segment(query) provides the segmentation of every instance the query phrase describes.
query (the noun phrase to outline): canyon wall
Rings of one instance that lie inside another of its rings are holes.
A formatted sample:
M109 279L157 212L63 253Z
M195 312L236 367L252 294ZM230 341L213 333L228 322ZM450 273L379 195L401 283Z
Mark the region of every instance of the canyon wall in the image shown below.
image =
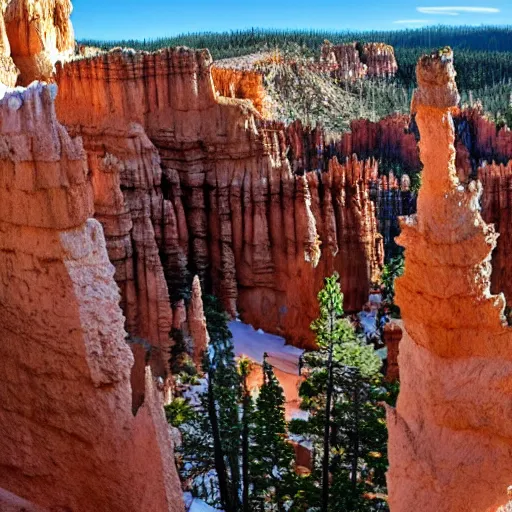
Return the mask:
M373 157L379 160L399 163L405 172L418 172L421 167L417 147L416 128L409 115L403 115L395 114L374 122L364 119L352 120L350 127L350 131L333 138L325 133L321 126L311 127L305 126L298 120L286 127L287 142L290 147L289 157L291 161L293 171L297 173L306 172L312 170L323 170L327 168L329 160L335 156L341 161L351 157L355 154L360 160Z
M463 134L465 143L473 158L478 161L485 160L489 162L495 161L501 163L507 163L512 157L512 132L509 127L505 126L498 129L495 122L487 119L481 109L477 108L468 108L460 111L457 116L459 132Z
M108 259L102 226L91 217L94 210L92 187L81 139L71 137L57 120L54 105L56 87L37 84L9 93L0 101L0 328L0 371L3 380L0 389L0 424L4 426L0 440L0 486L38 505L54 510L90 511L105 510L182 511L181 493L160 396L154 388L151 372L147 368L144 403L133 417L130 376L133 359L125 340L124 321L119 304L119 293L113 278L114 270Z
M512 264L510 260L510 247L512 247L512 160L506 165L486 164L478 169L478 179L482 182L483 190L481 202L483 219L488 223L492 223L500 235L497 241L497 246L493 253L492 263L491 292L496 293L503 292L509 304L512 299Z
M152 257L159 287L166 281L170 296L189 287L186 273L197 274L206 288L219 296L230 315L240 311L243 319L255 325L286 336L291 342L310 347L313 339L308 324L317 315L316 295L324 276L336 269L340 272L347 310L358 310L366 300L370 281L378 274L382 258L381 241L376 229L374 213L361 182L366 164L359 163L337 166L324 177L298 176L292 173L286 154L286 136L282 124L258 121L260 115L249 100L218 96L213 85L209 52L179 48L150 53L117 50L88 59L78 59L58 66L56 79L59 85L57 108L59 118L74 135L82 135L92 171L96 205L103 201L107 207L95 214L104 223L103 214L125 219L126 226L116 219L111 228L104 224L110 256L116 263L116 280L120 284L125 312L140 299L128 300L128 290L152 289L143 282L129 289L123 268L132 264L136 250L116 252L120 237L129 230L129 217L145 215L144 246L158 247L161 265ZM130 130L147 136L144 143L151 152L152 166L137 164L132 171L113 171L112 158L123 161L126 150L122 146ZM320 180L334 180L331 195L313 192ZM113 177L118 174L121 178L122 195ZM137 334L142 330L139 324L127 328ZM102 190L117 197L102 198ZM132 200L126 196L134 188ZM168 328L164 320L162 334Z
M422 186L418 200L418 214L403 221L400 243L406 248L405 274L396 281L396 300L401 309L405 330L399 353L401 389L396 408L388 410L389 450L390 468L388 474L389 503L393 512L417 510L439 512L459 510L490 511L507 502L506 490L510 482L510 446L512 433L509 429L512 333L504 325L504 296L490 294L491 256L497 236L493 228L482 220L479 210L480 185L476 181L465 187L458 182L455 165L455 131L451 111L459 100L454 78L453 53L445 51L421 58L417 68L418 84L412 107L421 133L420 154L424 165Z

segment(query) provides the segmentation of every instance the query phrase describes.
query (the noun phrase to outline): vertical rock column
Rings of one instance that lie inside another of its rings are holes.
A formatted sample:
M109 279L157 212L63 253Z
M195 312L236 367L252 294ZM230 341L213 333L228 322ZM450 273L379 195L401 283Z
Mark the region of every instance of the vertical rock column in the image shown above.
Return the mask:
M54 104L56 87L36 84L25 90L8 93L0 103L0 376L0 487L38 505L49 509L86 512L105 511L182 512L181 491L159 393L155 390L149 368L145 370L145 402L133 416L130 379L133 357L125 341L124 320L119 304L119 291L113 278L114 270L108 259L104 235L100 223L91 217L93 210L93 194L81 138L72 139L56 118Z
M400 345L399 357L401 386L397 407L388 411L390 469L388 473L389 502L392 512L412 512L492 511L507 501L506 489L512 482L510 467L512 438L512 335L503 322L504 297L490 294L491 253L496 244L495 230L481 219L478 204L479 184L473 183L467 190L459 184L455 169L454 128L451 111L460 99L454 82L453 53L445 50L421 58L417 67L418 88L414 96L413 107L421 134L420 153L424 168L417 216L405 219L399 243L406 248L406 264L404 276L396 283L396 300L401 309L406 331Z

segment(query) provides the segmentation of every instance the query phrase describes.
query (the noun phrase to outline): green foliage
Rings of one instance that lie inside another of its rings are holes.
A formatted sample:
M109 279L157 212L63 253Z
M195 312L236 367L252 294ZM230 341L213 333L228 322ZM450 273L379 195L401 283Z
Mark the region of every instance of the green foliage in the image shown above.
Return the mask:
M288 122L299 118L306 123L315 124L318 120L330 131L345 131L351 119L358 117L376 121L394 112L408 113L415 84L415 67L419 56L435 47L451 46L455 51L455 64L458 86L463 103L472 104L478 100L488 114L499 123L510 103L512 67L512 27L449 27L439 26L397 31L366 31L362 32L310 30L276 30L254 29L221 33L189 33L170 38L139 41L80 41L81 44L96 46L105 49L120 46L152 51L165 47L186 46L193 48L208 48L215 60L265 51L279 51L296 61L305 63L319 58L319 49L326 39L335 44L357 41L366 42L381 41L394 46L399 68L396 78L360 80L354 83L338 83L327 75L310 71L304 66L281 66L269 65L265 71L266 85L274 102L276 118ZM172 300L187 297L189 292L188 279L183 277L186 270L182 265L166 272L173 282L169 289L174 290Z
M241 383L235 359L232 335L228 327L229 318L218 299L207 294L203 299L204 311L210 338L210 343L208 351L205 355L203 368L208 377L208 404L207 409L212 425L214 442L217 442L217 458L222 451L223 461L227 469L225 476L227 480L229 498L225 497L221 487L221 493L224 508L230 508L225 500L229 499L234 511L239 501L240 475L240 468L239 457L241 445L241 431L242 427L239 415L239 405L241 398ZM221 471L217 464L217 474Z
M195 415L194 410L190 405L187 400L181 397L177 397L168 405L164 406L167 421L175 427L179 427L184 424L190 422L194 419Z
M80 40L80 44L108 49L119 46L151 51L166 47L185 46L192 48L208 48L215 59L233 57L293 44L304 48L305 52L316 53L326 39L335 44L348 43L353 41L372 42L379 41L404 49L443 47L447 45L457 50L466 49L481 51L512 52L512 27L494 26L471 27L467 26L456 27L438 26L430 26L425 28L387 31L351 31L263 29L256 28L219 33L207 32L181 34L174 37L152 39L112 41Z
M405 262L404 254L402 253L389 261L389 262L385 264L382 272L381 279L383 287L383 300L385 304L389 306L393 315L400 318L400 309L394 304L395 292L395 279L403 275Z
M173 344L171 348L169 364L173 375L180 375L187 380L188 377L192 378L196 376L198 372L194 362L188 353L184 334L182 330L173 328L170 334Z
M385 473L387 466L385 412L378 402L389 398L387 389L381 386L380 361L373 348L357 337L352 326L343 316L343 298L337 274L325 280L325 287L319 292L320 317L310 326L316 335L319 350L306 354L305 358L307 380L300 387L301 408L309 412L308 420L296 420L290 423L290 430L311 440L316 448L314 453L320 453L327 448L329 477L328 508L321 510L337 511L341 510L360 511L376 510L378 500L368 500L365 496L367 492L378 493L385 492ZM311 477L320 488L325 481L325 461L315 460L315 467ZM320 497L317 493L309 497L309 507L320 506Z
M208 376L207 391L200 396L200 406L195 410L182 398L175 399L165 410L169 423L179 427L184 441L178 452L180 473L184 479L193 481L193 493L214 506L221 506L228 512L255 510L264 511L283 510L284 503L291 506L301 497L295 497L299 489L297 478L293 471L294 452L287 440L287 427L284 411L284 394L266 358L263 365L264 381L255 404L247 386L247 379L252 369L252 363L245 358L236 363L231 336L228 326L228 317L216 297L206 295L203 300L205 315L210 336L210 346L204 360L204 371Z
M277 503L280 509L293 487L294 478L293 467L294 453L293 449L286 439L287 431L287 425L285 419L285 396L265 355L263 366L264 381L256 401L256 410L254 414L253 440L250 452L251 456L250 470L253 487L252 499L253 503L253 510L265 510L264 503L269 502Z
M263 73L266 91L270 100L267 109L271 112L272 118L287 123L300 119L304 124L313 126L317 123L321 123L326 130L333 132L342 132L348 130L353 119L360 117L370 118L372 114L368 107L366 98L359 95L359 91L343 86L331 77L329 72L323 72L311 69L313 59L304 55L304 48L292 45L281 51L284 62L272 62L259 65L259 69Z

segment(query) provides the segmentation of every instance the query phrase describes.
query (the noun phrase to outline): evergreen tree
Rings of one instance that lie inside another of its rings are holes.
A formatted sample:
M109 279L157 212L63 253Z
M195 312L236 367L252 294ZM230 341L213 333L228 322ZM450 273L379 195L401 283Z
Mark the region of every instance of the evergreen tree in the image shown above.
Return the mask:
M311 326L315 333L319 350L305 355L307 379L301 387L302 407L311 413L307 422L294 421L294 430L298 433L309 435L319 445L322 456L321 464L316 464L313 477L319 479L322 492L320 503L309 503L313 506L321 505L322 511L347 510L354 511L365 510L368 501L361 498L366 487L363 482L363 469L367 468L363 456L374 452L367 438L366 416L364 412L367 404L373 397L371 390L381 365L372 347L357 337L352 326L343 315L343 297L338 280L339 276L335 274L326 280L324 288L319 293L320 316ZM375 419L377 431L382 425Z
M219 484L221 499L225 512L235 512L240 510L239 496L240 484L240 463L239 459L241 426L239 415L240 390L240 379L235 361L234 350L231 333L228 327L228 317L219 301L215 297L206 295L203 300L207 326L210 337L210 345L204 361L204 371L208 375L207 400L206 408L210 422L214 448L214 458Z
M259 511L270 510L285 511L284 505L286 497L291 493L294 477L293 469L294 453L293 449L286 439L287 431L287 424L285 418L285 400L283 391L277 380L265 353L263 364L263 383L256 401L256 410L254 416L253 444L251 448L251 478L253 486L253 510Z
M254 411L253 402L248 385L248 378L252 369L252 362L247 358L242 358L239 362L239 371L241 376L242 386L242 506L243 512L250 512L250 484L249 467L250 445L250 434L252 427L252 423Z

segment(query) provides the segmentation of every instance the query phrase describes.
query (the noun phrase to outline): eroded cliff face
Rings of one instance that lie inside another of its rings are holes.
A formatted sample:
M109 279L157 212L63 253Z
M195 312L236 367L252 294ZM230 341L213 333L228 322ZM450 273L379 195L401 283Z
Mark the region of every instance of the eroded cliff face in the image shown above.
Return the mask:
M11 49L11 56L21 73L19 77L19 85L29 85L33 80L52 81L55 62L68 58L73 54L75 45L73 28L70 19L72 8L70 0L4 0L4 15L6 30Z
M406 171L418 171L421 166L418 152L416 136L411 126L411 116L395 114L374 122L364 119L358 119L351 122L350 131L335 138L326 134L321 126L311 127L303 126L299 120L287 126L287 140L290 147L290 158L294 172L300 172L326 169L330 159L335 156L340 160L351 158L354 154L361 160L371 157L381 160L391 161L400 163Z
M512 335L504 325L504 296L490 294L491 256L497 236L493 228L482 220L478 204L480 185L476 181L468 187L461 186L456 175L454 142L455 134L451 111L458 101L451 50L421 58L417 68L418 85L413 105L421 135L420 152L424 166L422 187L419 195L417 216L405 220L399 243L406 248L405 275L396 281L396 300L401 309L406 331L400 345L399 355L401 388L396 410L388 410L389 448L390 465L388 480L390 507L395 512L417 510L437 512L458 510L490 511L507 502L506 490L510 482L510 430L506 419L509 415Z
M398 65L395 56L393 47L383 43L369 43L363 44L355 42L346 44L334 45L326 40L321 49L321 62L335 67L333 73L338 78L345 80L354 80L369 77L390 77L395 75L398 69Z
M286 154L286 137L282 124L258 122L260 116L250 100L227 98L216 95L210 70L211 60L208 52L179 48L151 53L118 50L92 58L73 61L58 67L57 79L60 88L57 103L58 116L74 135L82 135L95 177L108 153L122 160L121 142L104 145L105 134L112 134L124 141L131 125L137 123L157 150L160 161L158 168L155 156L150 187L137 185L147 173L144 165L137 165L132 172L121 172L124 201L130 211L126 218L140 216L141 207L131 207L126 193L132 188L139 204L149 204L143 244L158 247L163 274L158 279L161 284L166 279L169 295L186 286L186 273L197 274L206 287L220 297L229 313L241 312L244 319L256 326L286 335L296 344L312 346L309 323L317 314L315 296L325 274L335 269L341 272L347 310L356 310L366 301L369 281L378 273L382 252L373 210L360 183L363 164L335 165L323 178L297 176L292 173ZM133 255L124 250L119 256L116 278L121 287L125 308L131 307L122 267L132 265ZM119 213L126 210L119 192L111 192L115 182L95 187L95 204L99 199L98 191L104 190L116 197ZM331 195L313 196L311 190L321 180L335 180ZM118 243L119 233L105 226L107 244ZM317 228L323 230L330 239L323 239ZM311 293L303 293L306 282ZM176 297L175 315L180 297ZM104 212L111 211L110 201ZM321 252L320 241L326 249Z
M121 291L121 305L126 317L126 329L130 335L146 339L152 346L151 358L154 371L160 375L165 376L171 343L170 334L173 318L169 294L163 266L171 256L173 263L170 268L178 267L184 256L179 237L177 216L173 205L164 199L161 188L162 174L158 152L139 124L127 124L123 131L104 129L81 134L87 154L94 196L94 216L103 224L109 258L116 268L115 279Z
M11 54L11 49L7 34L3 13L5 8L5 2L0 3L0 94L2 97L6 89L16 86L19 72L12 59Z
M231 98L250 99L259 113L263 115L268 114L266 112L268 101L263 81L263 74L256 69L257 61L249 59L247 66L237 64L236 59L226 59L215 62L211 69L215 89L220 96ZM246 58L241 62L248 62Z
M99 222L90 218L94 210L93 193L81 139L71 137L57 120L54 107L56 87L36 84L25 90L8 93L0 102L0 272L0 372L2 376L0 391L0 424L4 427L0 439L0 486L40 506L53 510L89 511L106 510L182 511L181 494L160 396L154 387L151 372L146 368L146 387L144 404L133 417L130 376L133 359L125 340L124 321L119 304L119 291L113 279L114 269L108 259L103 231Z
M478 179L482 182L483 192L481 201L482 211L482 216L486 222L492 223L500 235L497 241L497 247L493 252L492 265L491 292L496 293L503 292L509 304L512 299L512 265L510 261L510 248L512 244L512 161L509 161L508 165L486 164L478 169Z

